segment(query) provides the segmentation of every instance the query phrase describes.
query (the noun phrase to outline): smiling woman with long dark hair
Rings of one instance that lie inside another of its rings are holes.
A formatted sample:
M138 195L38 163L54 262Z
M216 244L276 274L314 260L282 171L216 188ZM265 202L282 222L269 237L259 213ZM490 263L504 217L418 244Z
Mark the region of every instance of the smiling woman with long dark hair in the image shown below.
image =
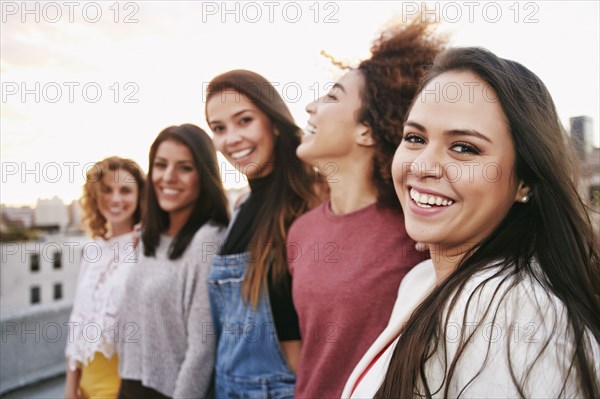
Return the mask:
M549 93L540 78L523 66L479 48L456 48L441 54L425 78L405 122L403 140L396 152L392 169L395 187L405 215L407 231L416 240L430 244L431 259L415 267L403 280L389 325L359 362L345 387L344 397L408 398L413 397L594 397L600 397L600 286L598 238L594 233L586 209L577 191L576 161ZM449 85L461 88L457 97L435 92Z
M145 200L147 211L143 220L141 243L142 255L133 267L127 281L124 303L119 322L124 333L118 343L121 355L119 366L122 383L119 397L125 399L174 397L179 398L202 398L211 395L215 347L214 335L210 333L211 318L209 308L207 279L214 248L218 247L228 219L227 202L218 170L216 155L209 136L196 125L185 124L166 128L157 137L151 146L149 158L148 188Z

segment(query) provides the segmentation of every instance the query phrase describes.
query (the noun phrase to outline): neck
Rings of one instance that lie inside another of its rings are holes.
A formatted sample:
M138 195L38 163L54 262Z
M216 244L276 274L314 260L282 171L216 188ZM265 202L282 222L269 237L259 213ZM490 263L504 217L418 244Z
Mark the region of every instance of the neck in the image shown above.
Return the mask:
M332 212L336 214L347 214L372 204L377 201L377 190L372 180L372 167L370 164L371 160L370 156L366 162L356 162L346 165L342 163L330 162L325 164L338 166L337 170L332 171L332 169L322 171L326 176L330 189L330 199Z
M464 246L442 246L435 244L430 244L429 247L431 258L435 269L436 277L436 285L438 285L450 275L454 271L469 249Z
M171 237L176 235L186 223L193 209L189 208L187 209L169 213L169 225L168 229L164 233L164 234Z
M112 224L110 226L111 237L116 237L131 232L133 229L131 222L126 222L122 223Z

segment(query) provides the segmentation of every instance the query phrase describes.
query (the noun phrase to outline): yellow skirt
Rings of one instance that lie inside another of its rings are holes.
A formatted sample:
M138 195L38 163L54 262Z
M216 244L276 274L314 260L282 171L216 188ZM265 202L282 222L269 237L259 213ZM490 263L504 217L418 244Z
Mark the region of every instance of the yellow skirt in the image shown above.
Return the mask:
M87 366L83 366L81 370L81 375L79 387L83 397L90 399L113 399L117 398L118 393L120 386L120 380L118 372L118 356L115 354L111 359L107 359L102 353L96 352L93 360Z

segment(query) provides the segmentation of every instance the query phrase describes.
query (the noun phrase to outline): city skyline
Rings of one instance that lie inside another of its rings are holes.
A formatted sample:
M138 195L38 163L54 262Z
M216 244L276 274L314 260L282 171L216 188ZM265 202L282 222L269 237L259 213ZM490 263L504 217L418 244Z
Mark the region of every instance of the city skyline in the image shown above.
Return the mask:
M111 155L132 158L147 172L147 152L154 137L166 126L191 122L209 131L204 119L204 89L209 79L223 71L240 68L255 70L273 82L288 104L299 126L306 124L305 105L324 93L342 73L320 54L323 49L337 59L353 64L369 56L370 44L391 17L412 16L420 2L269 2L193 3L137 2L115 3L76 2L70 3L2 2L1 44L2 100L0 113L2 173L2 191L0 202L9 206L34 205L37 199L57 196L67 203L77 199L81 193L85 171L94 162ZM598 2L428 2L429 17L441 20L439 30L450 34L450 45L476 45L485 47L503 57L517 60L534 71L547 85L555 101L563 125L568 129L571 116L588 115L592 118L594 145L599 146L599 53ZM246 181L219 155L226 187L243 187Z

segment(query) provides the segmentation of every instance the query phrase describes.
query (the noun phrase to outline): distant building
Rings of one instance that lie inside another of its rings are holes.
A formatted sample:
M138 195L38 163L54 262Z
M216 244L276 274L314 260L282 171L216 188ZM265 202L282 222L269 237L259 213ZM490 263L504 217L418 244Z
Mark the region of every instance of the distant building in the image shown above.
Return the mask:
M1 247L0 290L0 313L4 316L8 314L27 310L34 306L55 303L71 303L74 296L79 268L83 256L94 251L85 251L86 247L90 245L90 239L83 236L66 236L62 234L50 234L36 241L18 242L2 242Z
M10 207L2 206L1 210L4 220L7 225L16 226L24 228L31 228L34 223L34 211L32 208L24 206L22 207Z
M84 230L81 222L82 212L81 206L77 200L70 203L67 207L69 222L67 227L67 231L72 234L83 234Z
M593 146L593 127L592 118L588 116L579 116L570 118L570 127L572 140L581 161L585 161L587 156L591 153Z
M64 231L69 224L70 219L67 208L61 199L55 196L51 199L38 199L34 213L35 217L34 218L35 226L50 232L55 232Z
M579 191L581 197L584 201L591 209L589 213L590 217L595 228L600 232L600 149L593 146L593 128L592 119L588 116L578 116L570 119L571 137L581 163L581 171Z

